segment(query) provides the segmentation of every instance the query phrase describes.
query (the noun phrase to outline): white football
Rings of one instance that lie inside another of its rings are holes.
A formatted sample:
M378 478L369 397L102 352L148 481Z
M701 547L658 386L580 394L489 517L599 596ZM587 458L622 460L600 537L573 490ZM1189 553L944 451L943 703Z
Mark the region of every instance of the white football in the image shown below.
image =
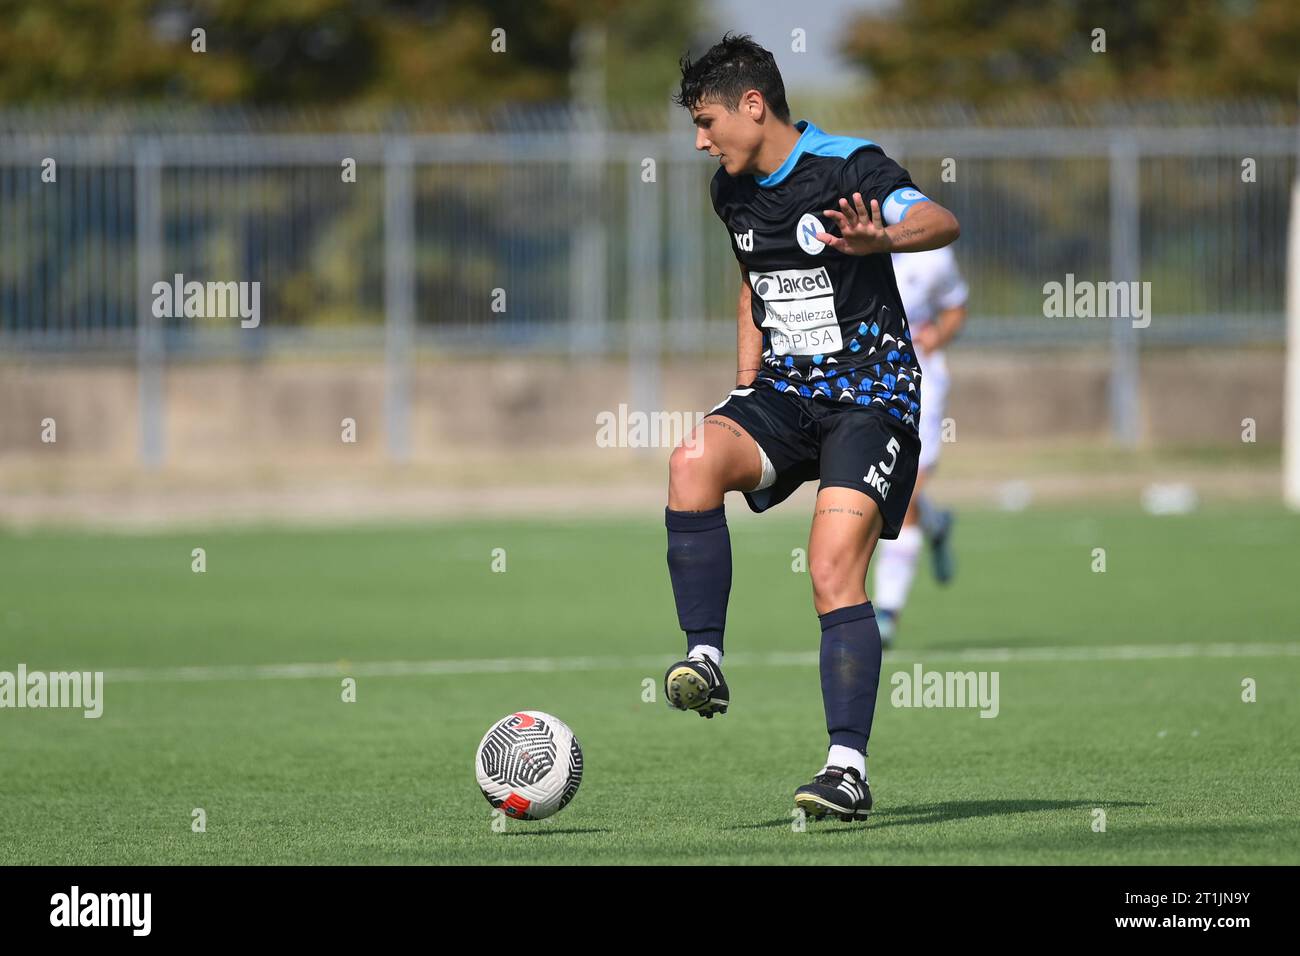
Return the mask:
M484 796L493 807L512 817L527 820L539 820L550 816L564 808L574 796L581 782L583 763L582 751L572 730L562 721L552 715L538 711L521 711L502 718L489 729L478 746L475 763L477 781Z

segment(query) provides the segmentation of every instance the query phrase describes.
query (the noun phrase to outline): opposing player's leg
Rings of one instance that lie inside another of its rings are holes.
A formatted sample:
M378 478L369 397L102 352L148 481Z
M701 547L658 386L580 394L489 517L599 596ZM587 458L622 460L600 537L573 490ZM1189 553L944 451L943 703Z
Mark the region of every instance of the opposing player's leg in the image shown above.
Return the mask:
M732 555L723 502L726 491L752 489L762 481L765 461L757 443L739 423L721 415L709 415L670 457L668 503L665 515L668 538L667 560L680 624L687 638L688 656L669 667L665 675L665 699L672 708L695 711L708 718L729 708L729 691L720 669L726 613L732 574Z
M880 542L874 565L874 604L877 610L877 619L883 645L886 649L892 645L898 620L906 603L924 541L919 521L918 499L920 498L927 471L923 469L918 472L914 494L907 511L902 528L896 539Z
M882 541L875 560L874 602L884 647L889 648L894 641L900 617L906 603L923 547L928 544L931 550L932 567L936 580L941 584L947 584L953 576L954 564L949 546L953 518L951 512L934 506L922 490L928 478L937 466L943 443L943 427L948 386L946 365L935 363L926 374L925 394L918 425L921 444L916 482L903 525L896 539Z
M955 574L955 561L950 545L954 516L951 510L937 506L928 495L918 495L915 500L916 512L916 522L931 551L932 571L937 582L941 585L950 584Z
M883 519L877 503L864 492L844 487L824 487L819 491L809 544L809 566L815 607L821 626L820 673L825 714L830 744L825 766L811 782L796 790L795 805L817 818L831 812L843 820L865 819L871 808L871 797L864 764L881 670L881 642L873 608L865 592L866 571L883 529Z
M893 643L901 615L908 598L923 547L929 546L932 572L939 585L948 585L955 575L955 562L950 546L954 517L953 512L936 505L923 491L931 471L923 468L918 474L915 491L897 540L881 541L874 565L874 598L884 647L888 649Z
M927 367L924 356L922 362L926 370L925 396L918 425L922 446L918 463L920 472L917 489L914 493L908 521L916 526L930 549L934 577L939 584L946 585L952 580L956 569L949 544L953 520L952 512L935 505L927 494L922 493L920 485L921 476L930 477L938 465L944 437L944 426L950 381L946 361L941 357L931 356Z

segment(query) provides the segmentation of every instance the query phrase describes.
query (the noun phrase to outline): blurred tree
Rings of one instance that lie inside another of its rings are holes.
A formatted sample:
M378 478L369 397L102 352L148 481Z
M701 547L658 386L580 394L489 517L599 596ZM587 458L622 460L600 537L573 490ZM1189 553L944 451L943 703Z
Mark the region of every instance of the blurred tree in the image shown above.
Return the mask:
M1224 98L1274 97L1294 100L1297 93L1297 52L1300 48L1300 3L1295 0L913 0L856 17L846 31L845 54L865 65L891 99L983 102L1024 99L1082 102L1106 99L1203 97ZM1093 52L1095 29L1105 30L1105 52Z
M467 105L568 99L575 54L573 39L585 23L603 22L607 39L606 89L630 107L665 103L676 71L676 56L698 22L692 0L362 0L56 0L0 0L0 102L164 100L198 104L310 105L392 104ZM206 53L192 52L192 30L205 30ZM504 30L504 53L492 50L493 30Z

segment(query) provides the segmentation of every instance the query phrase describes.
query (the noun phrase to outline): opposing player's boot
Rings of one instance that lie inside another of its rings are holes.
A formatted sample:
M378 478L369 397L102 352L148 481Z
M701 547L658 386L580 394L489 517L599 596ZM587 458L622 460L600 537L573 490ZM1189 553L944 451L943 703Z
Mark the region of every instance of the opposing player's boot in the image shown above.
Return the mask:
M795 805L814 819L819 819L828 814L833 814L843 821L866 820L873 804L868 783L858 773L856 768L827 767L816 775L811 783L799 787L794 794Z
M709 657L699 656L680 661L669 667L665 675L665 698L670 707L683 710L693 710L710 719L716 714L725 714L729 706L729 690L719 667Z
M954 519L953 513L947 509L938 513L933 527L927 536L931 550L932 569L936 582L942 585L950 583L955 573L955 562L949 546L949 541Z

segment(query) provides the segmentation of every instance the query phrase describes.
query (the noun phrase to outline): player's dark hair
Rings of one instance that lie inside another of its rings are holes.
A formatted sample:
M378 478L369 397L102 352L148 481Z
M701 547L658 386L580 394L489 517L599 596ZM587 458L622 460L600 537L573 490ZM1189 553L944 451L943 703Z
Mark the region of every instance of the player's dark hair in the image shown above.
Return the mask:
M784 123L790 123L790 114L782 78L772 53L759 45L749 35L735 35L728 33L699 59L693 63L686 54L680 60L682 75L680 90L673 101L689 110L707 100L715 100L733 112L738 109L741 98L746 91L756 89L761 93L774 115Z

